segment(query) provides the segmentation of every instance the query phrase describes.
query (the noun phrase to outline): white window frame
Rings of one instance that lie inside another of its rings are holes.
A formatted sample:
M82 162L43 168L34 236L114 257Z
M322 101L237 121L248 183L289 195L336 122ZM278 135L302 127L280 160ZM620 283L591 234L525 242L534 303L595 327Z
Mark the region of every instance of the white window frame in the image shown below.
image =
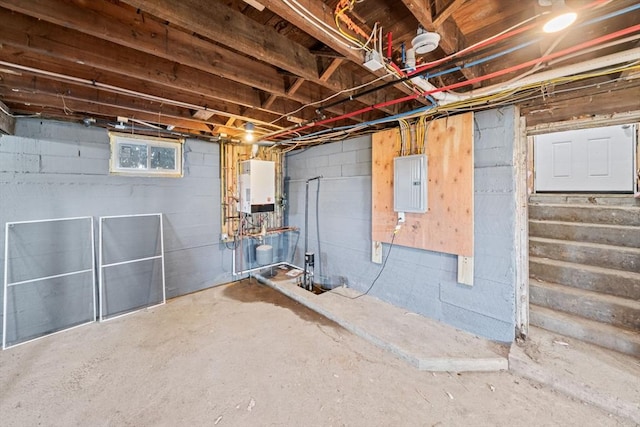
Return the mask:
M115 132L109 132L110 142L110 174L119 175L156 177L183 177L183 149L184 139L174 139L119 133ZM119 162L119 147L125 144L145 145L147 148L147 165L143 168L134 168L122 167ZM150 152L152 147L172 148L176 150L175 169L153 169L150 164L151 160L151 154Z

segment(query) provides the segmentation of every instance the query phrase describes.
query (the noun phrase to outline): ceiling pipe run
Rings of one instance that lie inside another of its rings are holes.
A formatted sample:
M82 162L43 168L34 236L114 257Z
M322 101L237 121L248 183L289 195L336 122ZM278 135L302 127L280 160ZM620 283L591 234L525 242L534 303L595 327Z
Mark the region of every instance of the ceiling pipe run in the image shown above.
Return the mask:
M351 96L345 99L339 100L319 108L320 111L333 107L358 98L367 94L373 93L383 89L411 79L414 76L424 75L426 71L457 58L460 60L471 52L496 44L501 41L532 29L539 25L536 23L531 23L520 28L514 27L443 58L430 62L414 66L416 68L405 73L399 72L404 76L399 79L391 81ZM537 37L512 48L508 49L493 55L473 61L462 66L457 66L435 74L437 75L445 74L474 66L510 53L518 49L526 47L540 41L544 37ZM636 4L631 6L590 19L581 23L578 27L594 24L610 18L631 12L640 8L640 4ZM610 1L611 0L597 0L579 8L578 11L585 11L592 8L596 8ZM523 22L524 23L534 20L543 15L539 15ZM278 132L273 132L270 134L275 134Z
M529 85L540 83L562 77L579 74L628 62L640 61L640 48L633 49L586 61L534 74L513 82L505 84L499 84L481 89L469 91L461 95L459 100L469 100L477 97L491 95ZM443 101L440 105L446 105L456 101Z
M268 136L281 137L296 131L307 129L311 127L327 124L343 119L363 114L374 109L385 107L412 100L422 96L434 95L436 93L455 89L500 76L547 61L571 54L625 35L640 31L640 24L638 24L573 46L569 48L529 61L479 77L421 93L404 97L374 105L336 117L326 119L311 123L294 130L283 131ZM636 48L604 57L599 60L592 60L581 63L585 68L582 72L594 70L603 66L594 66L606 58L612 58L612 65L633 61L640 59L640 49ZM537 84L546 80L540 78L541 72L533 75L528 79L534 79ZM495 91L505 90L501 85L497 85ZM522 81L516 81L516 87L523 86ZM579 64L560 68L574 67L576 69ZM573 71L574 75L580 71ZM567 76L571 74L563 74Z
M423 76L410 77L410 81L424 92L428 92L433 91L438 88L432 84ZM449 103L459 101L462 99L459 95L447 92L434 92L432 97L441 103L444 102ZM414 70L416 66L416 53L414 48L409 48L406 52L406 65L409 70Z

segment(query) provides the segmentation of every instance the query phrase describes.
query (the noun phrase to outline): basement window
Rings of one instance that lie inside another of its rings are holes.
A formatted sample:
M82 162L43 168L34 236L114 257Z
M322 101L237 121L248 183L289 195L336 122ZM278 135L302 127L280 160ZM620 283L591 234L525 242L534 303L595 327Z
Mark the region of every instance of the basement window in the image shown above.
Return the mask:
M180 140L110 132L110 173L120 175L154 176L171 177L182 177L183 152L182 148L184 140Z

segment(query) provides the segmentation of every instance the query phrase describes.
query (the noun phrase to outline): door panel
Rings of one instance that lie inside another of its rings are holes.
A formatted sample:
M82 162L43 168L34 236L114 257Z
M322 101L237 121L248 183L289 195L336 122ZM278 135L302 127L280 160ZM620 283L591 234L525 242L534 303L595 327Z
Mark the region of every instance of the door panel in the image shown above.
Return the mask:
M535 184L537 192L572 192L633 192L633 158L635 135L635 126L625 125L559 132L536 136L534 144Z

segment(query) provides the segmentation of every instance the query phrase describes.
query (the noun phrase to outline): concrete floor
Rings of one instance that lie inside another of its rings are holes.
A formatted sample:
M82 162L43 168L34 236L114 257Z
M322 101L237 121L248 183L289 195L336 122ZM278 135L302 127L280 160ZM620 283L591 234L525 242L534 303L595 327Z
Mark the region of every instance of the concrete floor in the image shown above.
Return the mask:
M599 426L635 425L626 421L507 372L457 374L422 372L367 342L277 292L253 281L243 281L171 300L166 305L101 324L93 324L0 352L0 423L3 427L44 425L51 426L215 426L389 426L512 426L516 425Z

